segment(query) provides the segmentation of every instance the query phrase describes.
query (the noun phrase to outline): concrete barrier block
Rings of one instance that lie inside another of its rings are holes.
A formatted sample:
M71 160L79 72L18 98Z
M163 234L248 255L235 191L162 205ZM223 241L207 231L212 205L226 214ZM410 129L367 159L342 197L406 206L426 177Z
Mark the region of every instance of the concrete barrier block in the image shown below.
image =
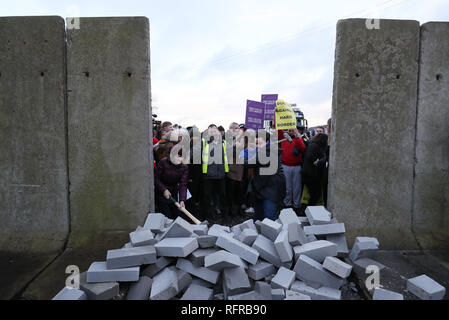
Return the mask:
M238 256L249 263L254 265L258 260L259 254L255 249L237 240L227 236L220 236L216 243L217 246L230 252Z
M361 258L374 258L378 250L378 246L376 245L372 242L368 241L369 242L359 242L355 243L349 255L349 258L353 261L355 261Z
M276 222L266 218L262 221L261 226L261 234L272 241L275 241L282 229L282 224Z
M171 268L166 268L161 272L154 277L151 288L150 300L168 300L176 296L178 292L178 280L176 272L170 269Z
M275 273L276 269L271 263L262 260L258 260L258 261L255 265L249 266L248 271L248 276L252 279L257 281L262 279L270 275Z
M220 250L216 248L207 248L205 249L198 249L193 252L192 253L189 258L190 261L197 267L203 267L205 262L205 257L218 251Z
M279 268L282 264L281 260L278 253L277 252L274 244L271 240L260 234L257 238L252 247L253 248L258 252L261 258L269 262L274 265L274 266Z
M68 158L70 189L70 209L71 223L70 246L89 244L90 237L111 231L130 230L147 217L148 212L154 209L154 184L152 155L150 121L151 117L149 20L145 17L80 17L80 29L67 29L67 100Z
M208 235L206 236L199 236L197 239L198 243L200 248L204 249L206 248L210 248L214 247L218 238L219 237L214 236L210 236Z
M107 265L108 269L117 269L150 264L155 263L157 259L155 246L144 246L142 247L136 247L123 249L111 250L107 251Z
M294 271L281 267L271 281L271 286L273 289L280 288L287 290L289 290L292 284L295 280L296 275Z
M280 258L281 262L288 262L292 260L293 258L293 251L292 247L289 242L289 235L288 230L283 230L278 236L274 242L275 248Z
M179 258L177 262L176 267L188 273L201 279L209 282L213 284L216 284L218 280L220 273L220 272L203 267L195 267L189 260L181 258Z
M223 250L218 251L205 256L204 261L204 267L214 270L218 271L222 271L223 269L240 267L244 268L245 266L241 258L236 255Z
M423 300L442 300L446 292L446 289L434 280L426 275L423 275L413 278L407 280L407 290L411 292L418 297Z
M323 236L339 234L344 234L345 232L345 228L344 223L339 223L335 224L317 225L306 226L304 227L304 231L306 235Z
M212 300L214 295L213 290L205 287L193 284L192 283L182 297L181 300Z
M147 217L143 228L145 229L149 229L151 232L156 233L162 233L165 226L166 218L163 214L159 213L149 213Z
M373 294L373 300L404 300L404 298L402 294L387 290L380 288L375 288Z
M346 258L349 254L349 250L347 244L346 236L342 234L338 235L330 235L326 236L326 240L335 243L337 246L337 256L341 258Z
M76 289L71 287L65 287L51 300L87 300L87 297L85 293L81 290Z
M405 220L409 223L413 220L413 231L421 248L425 250L434 250L449 251L449 219L447 219L449 208L449 193L447 188L449 179L449 149L447 124L449 120L449 111L447 107L449 103L448 85L449 61L447 54L449 47L447 36L449 29L448 19L444 22L430 22L422 24L420 29L420 51L418 97L415 158L413 200L413 219ZM433 148L432 145L438 145L438 148Z
M64 249L64 245L69 234L70 220L68 201L68 174L66 140L66 108L65 104L66 90L65 53L66 48L64 19L57 16L0 17L0 119L0 173L0 219L2 226L0 230L0 251L19 253L25 252L40 255L56 256Z
M331 288L338 289L344 284L344 280L337 277L326 271L320 263L312 259L305 255L300 255L294 269L297 278L305 282L309 285L317 289L322 286Z
M142 271L142 276L146 276L150 278L152 278L158 273L166 267L176 261L175 260L174 258L166 257L159 257L154 264L151 264L145 267Z
M145 276L141 276L138 282L132 283L129 288L127 295L126 300L141 301L149 300L153 280L150 278Z
M153 233L148 229L140 229L142 230L131 232L130 235L130 240L133 247L145 246L154 245L157 241L154 237Z
M223 270L223 284L225 292L225 297L243 293L247 291L251 290L251 285L248 277L243 267L238 267L236 268L228 268Z
M311 225L317 225L330 224L331 222L331 216L332 216L330 212L326 210L324 206L310 206L306 208L305 212L307 217L310 224Z
M312 259L318 262L322 263L325 259L325 258L329 256L334 257L337 255L337 244L324 240L317 240L319 241L310 242L303 245L294 247L295 260L299 260L298 259L300 255L306 255Z
M289 290L286 290L286 295L285 300L312 300L310 296L304 294Z
M173 257L186 257L194 251L199 248L198 241L194 238L165 238L159 242L155 245L156 251L158 256Z
M249 246L252 246L258 235L257 231L254 231L256 230L250 228L246 228L241 232L237 238L239 241Z
M87 283L87 272L80 273L80 289L85 292L88 300L109 300L119 295L119 282L93 283Z
M139 280L140 267L134 267L118 269L108 269L106 262L93 262L90 266L87 272L87 282L90 283L118 282L134 282Z
M420 23L416 21L379 19L381 27L375 32L366 27L366 19L347 19L338 21L335 61L332 127L329 173L329 210L341 220L351 222L348 239L367 232L374 232L379 235L379 240L390 249L415 249L417 245L412 232L412 214L416 132L420 37ZM374 120L378 125L369 132L365 129ZM398 134L386 137L384 133L393 130ZM392 114L392 106L401 106ZM388 117L388 121L377 121ZM351 162L351 169L346 165ZM361 171L364 177L360 179ZM388 88L386 95L384 88Z
M327 270L340 277L341 278L346 279L350 275L352 270L352 266L348 264L345 263L337 258L328 256L324 259L323 267Z

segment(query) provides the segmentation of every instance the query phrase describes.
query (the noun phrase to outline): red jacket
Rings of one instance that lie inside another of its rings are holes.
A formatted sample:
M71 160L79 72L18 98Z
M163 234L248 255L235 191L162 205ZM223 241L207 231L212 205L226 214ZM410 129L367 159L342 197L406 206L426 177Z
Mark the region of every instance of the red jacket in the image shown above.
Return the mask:
M295 137L291 143L287 141L282 142L279 146L283 149L282 156L282 164L289 166L297 166L302 164L302 157L303 153L306 149L303 139L299 137ZM282 130L278 130L278 139L281 140L285 139L284 135ZM299 152L298 156L293 154L292 150L294 145Z

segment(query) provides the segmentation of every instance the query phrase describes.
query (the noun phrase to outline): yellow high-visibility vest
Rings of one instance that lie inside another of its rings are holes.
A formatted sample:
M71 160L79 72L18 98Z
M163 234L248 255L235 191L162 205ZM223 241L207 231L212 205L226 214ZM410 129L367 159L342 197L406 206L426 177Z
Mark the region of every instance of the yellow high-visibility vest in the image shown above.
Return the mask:
M207 174L208 167L209 153L209 143L206 143L205 139L202 139L203 150L202 157L202 170L203 174ZM222 146L223 144L224 166L225 172L228 173L229 171L229 167L226 150L226 145L227 145L226 141L223 141Z

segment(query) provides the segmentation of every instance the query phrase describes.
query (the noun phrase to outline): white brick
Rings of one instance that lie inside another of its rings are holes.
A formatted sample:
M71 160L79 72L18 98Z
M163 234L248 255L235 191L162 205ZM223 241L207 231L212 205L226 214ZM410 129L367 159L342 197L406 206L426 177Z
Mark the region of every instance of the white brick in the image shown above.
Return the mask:
M168 300L172 298L177 295L178 291L178 283L177 276L176 272L168 268L164 269L164 270L154 277L151 289L150 300Z
M240 257L236 255L223 250L221 250L214 253L207 255L204 259L204 266L207 268L218 271L228 268L245 267L244 263Z
M189 260L181 258L179 258L177 262L176 267L188 273L197 277L213 284L217 283L220 272L215 271L204 267L195 267Z
M288 238L289 242L292 246L296 246L304 244L309 242L303 230L303 229L299 223L290 223L287 227L288 234Z
M407 290L411 292L418 297L423 300L443 300L446 290L446 289L434 280L426 275L422 275L414 278L408 279L407 284Z
M257 231L254 230L250 228L246 228L241 232L237 238L239 241L249 246L252 246L258 235Z
M262 279L272 274L276 271L275 267L270 263L262 260L259 260L256 264L249 267L248 270L248 276L252 279L257 281Z
M286 296L285 300L312 300L310 296L304 294L289 290L286 290Z
M333 257L337 255L337 244L324 240L317 240L319 241L310 242L303 245L294 247L295 260L297 260L300 255L305 255L318 262L322 263L326 257L331 256Z
M166 218L163 214L157 213L153 213L155 214L149 214L144 225L144 229L148 229L155 233L162 233L165 226L165 222Z
M85 293L81 290L76 289L71 287L65 287L51 300L87 300L87 297Z
M216 246L226 250L229 252L234 254L253 265L257 262L259 256L259 252L245 244L233 238L226 236L220 236L216 242Z
M87 272L87 283L92 283L115 282L134 282L139 280L140 267L136 267L108 270L106 262L93 262L90 266Z
M161 240L168 238L185 238L190 237L194 230L193 226L185 220L180 217L178 217L168 228L164 233L161 238Z
M331 213L326 210L325 207L321 206L308 206L305 212L311 226L312 225L319 225L330 224L331 222Z
M279 268L282 264L281 260L278 253L277 252L273 242L269 239L262 235L259 235L254 243L252 247L253 248L258 252L261 258L269 262L275 266Z
M158 256L173 257L186 257L194 251L199 248L198 241L194 238L165 238L156 244L155 246Z
M374 291L373 296L373 300L404 300L404 298L402 294L394 292L380 288L375 288Z
M318 289L308 286L305 282L301 281L295 281L292 285L290 290L298 292L310 296L312 300L341 300L341 291L337 289L325 287L321 287Z
M305 255L300 255L294 269L297 278L305 282L309 285L317 289L322 286L326 287L330 287L335 289L339 289L343 284L345 280L338 278L325 270L321 264Z
M344 234L345 232L345 228L343 223L338 223L336 224L314 225L304 227L304 231L306 235L324 236L336 234Z
M350 275L352 270L352 266L348 264L345 263L337 258L333 257L326 257L323 264L323 267L327 270L340 277L341 278L345 279Z
M378 250L378 246L373 242L369 241L367 242L360 242L354 243L354 245L349 255L349 258L353 261L355 261L361 258L374 258Z
M272 241L275 241L282 229L282 225L278 223L267 218L266 218L262 221L261 226L261 234Z
M289 235L288 230L282 230L274 242L275 248L280 258L281 262L288 262L292 260L293 258L293 250L291 244L290 246L288 235Z
M131 232L130 235L130 240L133 247L143 246L154 245L157 241L154 237L153 233L148 229L140 229L142 230Z
M296 214L293 209L289 208L288 209L284 209L280 212L279 219L283 225L288 225L292 223L295 223L300 224L300 222L297 215Z
M295 279L296 274L292 271L283 267L281 267L278 271L274 278L271 281L271 285L273 289L280 288L287 290L290 289L291 286Z

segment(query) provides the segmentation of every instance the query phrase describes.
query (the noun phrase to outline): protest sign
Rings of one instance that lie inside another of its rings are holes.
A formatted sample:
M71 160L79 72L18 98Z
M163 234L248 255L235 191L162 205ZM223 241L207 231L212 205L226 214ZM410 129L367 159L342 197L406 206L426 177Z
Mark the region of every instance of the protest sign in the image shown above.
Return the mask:
M277 100L276 104L275 115L276 126L276 130L282 130L295 129L296 127L296 117L294 112L291 106L287 103L282 100Z
M247 129L259 130L264 128L265 103L249 100L247 100L246 116L245 125Z

